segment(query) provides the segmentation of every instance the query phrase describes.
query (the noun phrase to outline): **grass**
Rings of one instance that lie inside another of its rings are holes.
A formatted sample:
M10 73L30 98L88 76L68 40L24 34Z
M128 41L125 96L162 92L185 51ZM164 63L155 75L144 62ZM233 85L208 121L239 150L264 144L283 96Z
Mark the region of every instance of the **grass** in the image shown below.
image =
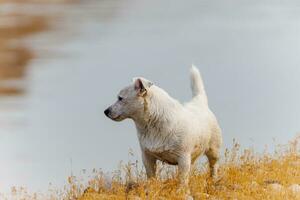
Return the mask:
M300 136L287 145L281 145L277 146L275 152L271 154L267 153L259 154L250 149L241 150L240 146L235 142L233 148L225 151L219 170L220 180L216 182L211 180L207 171L207 164L203 164L197 167L191 174L189 188L194 199L250 199L300 199L300 155L298 143ZM165 166L160 167L160 178L153 180L146 180L144 171L139 169L138 163L129 163L121 168L126 172L124 178L120 177L121 172L117 173L118 175L113 178L110 187L105 186L105 180L101 173L95 178L90 181L89 185L85 191L80 190L78 186L75 182L70 182L72 186L68 194L70 199L75 198L82 200L123 199L184 199L184 194L177 193L177 181L173 172Z
M250 200L254 199L275 200L289 199L293 200L300 199L300 151L299 147L300 135L287 145L277 145L273 153L264 153L258 154L252 149L241 149L239 144L234 142L232 149L227 149L222 157L220 164L218 181L212 181L209 176L206 163L201 164L191 173L189 186L191 194L195 200L200 199L209 199L213 200L222 199L243 199ZM176 177L176 170L160 163L158 171L158 179L147 180L142 164L137 161L119 165L121 167L112 173L112 177L108 179L106 175L100 171L94 170L87 184L85 181L72 176L68 178L68 184L63 188L59 190L55 189L46 194L37 194L29 195L24 188L13 189L11 197L6 199L20 199L29 200L33 199L52 200L60 199L79 200L138 200L142 199L157 200L172 199L176 200L185 199L185 194L177 192L178 184Z

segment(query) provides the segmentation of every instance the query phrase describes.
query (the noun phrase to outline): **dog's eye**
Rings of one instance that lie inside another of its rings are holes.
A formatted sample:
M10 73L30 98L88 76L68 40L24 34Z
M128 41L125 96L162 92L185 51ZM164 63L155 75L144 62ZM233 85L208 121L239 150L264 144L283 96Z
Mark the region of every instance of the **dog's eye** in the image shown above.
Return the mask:
M123 97L119 96L118 95L118 100L121 101L123 100Z

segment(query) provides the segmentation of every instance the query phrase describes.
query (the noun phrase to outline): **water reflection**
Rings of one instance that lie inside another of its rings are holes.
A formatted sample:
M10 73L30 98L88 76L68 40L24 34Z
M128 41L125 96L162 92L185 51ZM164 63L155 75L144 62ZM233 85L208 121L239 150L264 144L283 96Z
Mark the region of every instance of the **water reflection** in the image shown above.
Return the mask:
M50 29L50 23L52 23L52 16L60 10L54 8L58 8L64 5L55 5L47 6L46 2L40 4L36 1L7 1L1 1L0 6L0 97L0 136L1 140L0 145L0 154L1 164L0 171L1 183L0 181L1 192L6 191L10 187L14 185L22 185L26 186L26 180L30 181L30 176L26 175L31 172L26 169L26 163L31 162L31 154L26 153L26 147L24 150L24 143L31 140L32 135L28 134L25 130L28 124L28 118L26 114L28 107L28 103L27 99L28 93L28 82L29 66L33 59L37 59L40 52L37 48L36 50L28 39L34 36ZM40 12L44 9L53 7L52 11Z
M12 186L24 186L33 189L47 189L49 182L61 185L66 181L67 177L71 173L70 160L76 148L70 137L71 148L63 143L68 143L68 139L74 131L70 130L64 131L66 136L60 137L67 121L60 125L54 119L47 119L47 116L58 119L60 114L68 113L64 104L65 100L60 98L60 94L53 95L54 91L64 91L63 86L52 81L68 79L67 74L71 75L76 66L72 63L75 57L80 54L76 42L82 40L80 35L86 31L86 26L95 27L95 22L102 23L109 21L113 18L120 4L116 1L81 1L49 0L45 1L31 0L21 1L1 1L0 6L0 106L0 158L1 162L0 173L0 192L7 191ZM48 111L56 111L56 107L64 113L56 114ZM57 126L57 130L50 129ZM69 96L74 99L74 94ZM66 89L67 93L71 90ZM105 29L100 31L104 33Z
M46 28L46 23L45 19L41 16L30 16L21 14L17 14L14 12L8 12L0 16L0 81L0 95L14 95L22 93L22 88L15 86L11 80L24 79L27 63L32 59L33 55L32 51L27 47L22 44L22 39L26 36L42 31Z

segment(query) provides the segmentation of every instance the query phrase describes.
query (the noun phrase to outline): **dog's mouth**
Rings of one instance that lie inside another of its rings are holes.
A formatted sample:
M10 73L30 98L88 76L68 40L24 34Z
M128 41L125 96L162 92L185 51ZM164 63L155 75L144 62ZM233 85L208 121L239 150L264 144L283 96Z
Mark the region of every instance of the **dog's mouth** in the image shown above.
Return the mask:
M117 114L110 112L112 111L107 111L108 109L104 111L105 115L112 120L117 121L121 121L126 118L123 117L125 116L120 115L122 114L118 115Z
M122 118L119 114L118 116L110 116L111 119L115 121L122 121L123 120L123 116Z

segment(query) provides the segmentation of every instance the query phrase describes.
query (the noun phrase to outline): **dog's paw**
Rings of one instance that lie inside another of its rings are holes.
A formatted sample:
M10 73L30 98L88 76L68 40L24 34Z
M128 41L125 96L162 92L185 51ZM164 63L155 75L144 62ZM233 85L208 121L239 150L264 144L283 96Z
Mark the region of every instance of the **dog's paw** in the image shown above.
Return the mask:
M194 199L191 195L187 194L186 196L185 194L185 200L194 200Z
M224 177L218 176L216 176L212 178L212 182L215 184L219 184L223 178Z
M179 196L183 197L184 200L191 200L195 199L191 196L191 193L189 187L184 185L180 185L176 191L176 192Z

